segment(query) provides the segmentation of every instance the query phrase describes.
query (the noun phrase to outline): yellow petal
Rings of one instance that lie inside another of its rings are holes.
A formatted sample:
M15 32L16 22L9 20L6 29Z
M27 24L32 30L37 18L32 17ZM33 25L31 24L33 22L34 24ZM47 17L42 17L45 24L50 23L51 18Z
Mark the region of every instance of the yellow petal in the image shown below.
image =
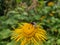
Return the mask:
M22 39L21 45L25 45L27 41L26 37L23 41Z
M21 36L17 38L16 41L17 43L23 36L24 35L19 35Z
M36 41L34 37L32 37L32 39L34 43L34 45L39 45L37 41Z
M46 41L44 38L46 37L43 37L39 34L37 34L42 41Z

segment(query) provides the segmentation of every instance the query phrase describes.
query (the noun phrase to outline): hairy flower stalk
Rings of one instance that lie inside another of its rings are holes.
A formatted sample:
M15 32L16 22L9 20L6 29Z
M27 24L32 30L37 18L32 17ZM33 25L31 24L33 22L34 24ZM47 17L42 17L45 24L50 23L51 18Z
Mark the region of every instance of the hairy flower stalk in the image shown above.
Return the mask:
M35 45L42 45L43 42L46 41L47 37L46 39L46 31L42 29L37 25L36 24L36 28L33 24L29 23L24 23L22 26L14 30L11 38L15 40L17 41L15 42L21 41L21 44L19 45L24 45L28 44L26 45L30 44L31 45L33 43Z

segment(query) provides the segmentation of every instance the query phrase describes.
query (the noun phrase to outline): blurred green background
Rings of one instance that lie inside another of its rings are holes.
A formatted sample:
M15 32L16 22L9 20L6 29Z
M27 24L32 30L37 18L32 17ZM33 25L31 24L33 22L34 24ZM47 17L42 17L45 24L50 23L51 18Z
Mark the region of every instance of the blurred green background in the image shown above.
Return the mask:
M15 41L11 40L11 34L13 29L14 31L14 28L17 28L19 26L18 23L27 22L35 22L40 25L41 25L41 27L47 31L47 36L48 40L46 40L46 42L42 45L60 45L60 0L0 0L0 45L15 45Z

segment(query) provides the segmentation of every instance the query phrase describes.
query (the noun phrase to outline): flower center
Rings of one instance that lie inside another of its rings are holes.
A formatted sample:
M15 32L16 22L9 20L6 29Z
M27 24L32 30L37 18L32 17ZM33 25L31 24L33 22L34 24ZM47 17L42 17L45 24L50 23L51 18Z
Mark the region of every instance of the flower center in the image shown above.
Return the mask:
M24 33L28 35L34 32L34 30L30 29L26 30L25 28Z
M24 36L29 37L33 36L34 35L36 31L34 26L30 24L30 26L28 26L24 29L23 27L23 32Z

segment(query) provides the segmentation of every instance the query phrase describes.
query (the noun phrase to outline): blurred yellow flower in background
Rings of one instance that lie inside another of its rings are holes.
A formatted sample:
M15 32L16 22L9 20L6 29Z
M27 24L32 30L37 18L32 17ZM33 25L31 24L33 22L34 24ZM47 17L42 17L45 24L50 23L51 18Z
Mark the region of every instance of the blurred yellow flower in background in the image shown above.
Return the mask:
M40 21L44 20L46 17L47 16L42 16L40 19Z
M46 41L47 37L46 39L46 31L41 28L37 25L36 24L36 28L33 24L29 23L24 23L21 27L14 30L11 38L15 40L17 41L15 42L21 41L21 44L19 45L24 45L29 44L31 45L32 42L34 45L42 45L43 42Z
M54 2L50 2L49 1L48 6L53 6L54 4Z
M56 13L56 11L52 11L52 13Z
M51 16L54 16L54 14L52 13L48 14Z

